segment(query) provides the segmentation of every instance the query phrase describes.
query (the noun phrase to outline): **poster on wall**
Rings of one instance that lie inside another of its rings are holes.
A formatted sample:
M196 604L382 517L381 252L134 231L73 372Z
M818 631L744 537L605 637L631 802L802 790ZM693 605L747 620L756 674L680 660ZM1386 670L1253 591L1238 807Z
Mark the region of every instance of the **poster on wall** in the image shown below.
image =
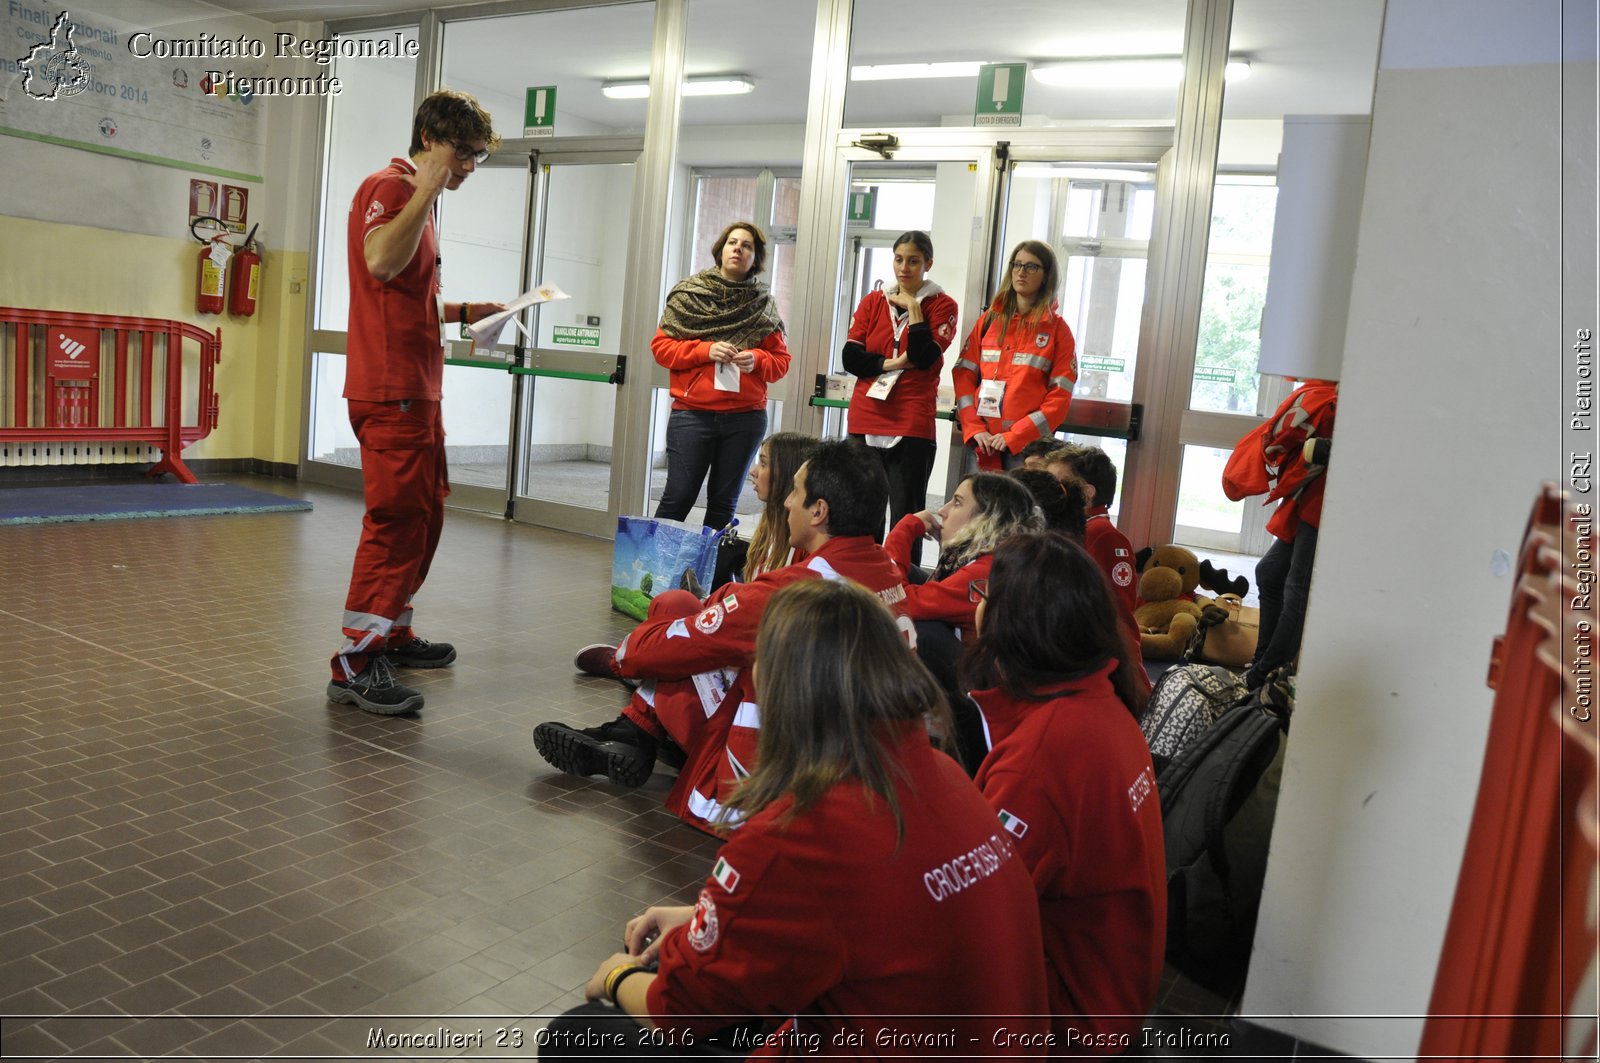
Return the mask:
M82 4L65 8L32 0L7 0L0 8L0 133L249 181L260 181L264 168L265 96L250 89L266 79L270 43L209 33L192 25L155 29L134 25Z

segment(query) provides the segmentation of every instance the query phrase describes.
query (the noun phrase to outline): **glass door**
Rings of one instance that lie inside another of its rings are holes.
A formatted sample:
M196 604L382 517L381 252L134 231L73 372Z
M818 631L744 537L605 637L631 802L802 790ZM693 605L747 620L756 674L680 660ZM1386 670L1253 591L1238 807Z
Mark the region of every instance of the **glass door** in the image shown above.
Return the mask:
M568 297L534 306L525 313L529 338L518 336L515 375L519 380L519 411L516 421L517 479L511 514L519 520L593 534L607 534L612 530L610 489L620 385L630 370L647 373L648 367L622 353L621 320L628 296L624 277L630 241L634 172L643 141L636 138L608 138L604 141L534 152L533 219L528 231L529 265L528 286L554 285Z
M1156 198L1156 166L1152 161L1089 163L1027 158L1011 161L998 253L1001 263L1016 244L1028 238L1048 243L1058 256L1062 283L1058 292L1059 312L1074 333L1079 373L1066 423L1057 436L1103 448L1122 473L1133 425L1132 399L1138 364L1138 343L1147 285L1147 262Z

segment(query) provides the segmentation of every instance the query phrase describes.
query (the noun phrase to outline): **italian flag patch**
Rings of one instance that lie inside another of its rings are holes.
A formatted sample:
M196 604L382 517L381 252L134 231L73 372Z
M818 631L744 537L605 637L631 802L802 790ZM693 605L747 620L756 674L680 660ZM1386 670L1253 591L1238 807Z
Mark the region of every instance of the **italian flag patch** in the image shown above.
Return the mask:
M740 877L739 873L731 866L725 858L719 858L712 872L712 877L724 890L730 894L734 892Z
M1019 838L1023 837L1029 828L1027 823L1008 811L1002 809L999 814L999 820L1002 826L1010 833Z

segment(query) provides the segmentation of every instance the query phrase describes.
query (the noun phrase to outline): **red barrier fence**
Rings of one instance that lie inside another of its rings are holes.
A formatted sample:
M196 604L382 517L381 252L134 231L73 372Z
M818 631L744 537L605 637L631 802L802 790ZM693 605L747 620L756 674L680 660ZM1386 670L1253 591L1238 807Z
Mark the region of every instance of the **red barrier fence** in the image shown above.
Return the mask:
M1574 504L1548 485L1534 507L1524 542L1505 635L1496 640L1488 684L1496 690L1481 782L1418 1057L1433 1059L1595 1058L1597 945L1597 720L1600 714L1595 687L1594 519L1587 504Z
M186 484L197 479L181 460L181 451L217 427L218 405L213 380L221 349L221 335L173 320L0 307L0 444L81 441L131 442L159 447L163 456L146 474L156 476L169 471Z

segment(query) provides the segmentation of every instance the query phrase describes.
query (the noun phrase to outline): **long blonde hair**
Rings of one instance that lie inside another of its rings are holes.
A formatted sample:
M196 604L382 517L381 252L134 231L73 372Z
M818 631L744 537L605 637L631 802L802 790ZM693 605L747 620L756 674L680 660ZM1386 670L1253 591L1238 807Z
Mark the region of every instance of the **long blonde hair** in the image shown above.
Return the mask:
M896 792L899 769L890 751L896 725L928 718L937 733L949 734L948 710L941 688L907 645L887 607L870 592L847 580L812 579L790 584L773 595L763 613L756 646L756 690L761 716L757 766L727 801L726 822L746 818L787 794L793 796L792 816L803 814L836 784L850 777L887 802L902 837L904 824Z
M796 432L777 432L761 444L761 452L767 455L769 493L756 528L751 537L743 577L747 582L762 573L785 565L790 550L789 531L784 502L791 488L795 474L808 458L818 442L815 438Z

